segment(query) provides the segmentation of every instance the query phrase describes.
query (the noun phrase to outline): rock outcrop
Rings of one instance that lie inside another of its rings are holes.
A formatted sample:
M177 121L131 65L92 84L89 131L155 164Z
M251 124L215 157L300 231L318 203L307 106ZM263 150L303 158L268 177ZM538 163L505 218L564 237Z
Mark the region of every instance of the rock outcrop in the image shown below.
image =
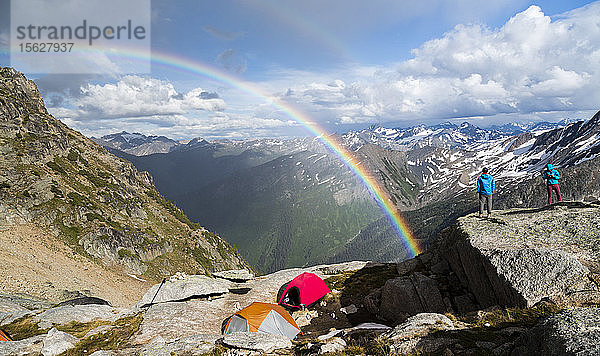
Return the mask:
M481 308L497 305L512 307L529 307L546 298L580 300L596 299L600 297L598 284L593 281L592 275L600 272L600 205L571 202L566 202L539 209L519 209L496 211L491 219L480 219L474 215L460 218L455 225L440 234L433 251L446 261L462 285L472 293Z
M22 74L10 68L0 68L0 183L0 224L10 226L21 224L44 229L47 234L60 238L77 254L96 263L131 274L144 275L143 279L156 280L179 271L196 274L209 274L214 271L250 268L235 249L218 236L191 222L180 209L162 197L157 191L150 174L139 171L130 163L111 154L104 148L52 117L47 111L42 98L34 82L25 78Z
M518 347L515 352L525 354L562 355L600 355L600 308L570 308L548 318L529 331L522 337L520 341L523 346Z

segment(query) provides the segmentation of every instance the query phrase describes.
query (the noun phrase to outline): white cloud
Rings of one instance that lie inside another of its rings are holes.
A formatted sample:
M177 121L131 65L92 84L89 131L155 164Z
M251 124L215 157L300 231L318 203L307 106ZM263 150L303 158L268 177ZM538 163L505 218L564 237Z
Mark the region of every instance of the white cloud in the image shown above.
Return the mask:
M216 93L197 88L184 92L178 92L170 82L157 79L135 76L125 76L115 83L103 84L90 84L81 88L82 92L81 96L71 98L71 107L49 107L50 113L75 129L89 136L98 136L122 130L152 134L161 134L177 138L187 138L197 136L211 138L222 137L239 138L257 136L267 136L275 132L295 127L297 124L293 121L266 113L257 116L252 113L252 109L245 109L240 112L226 112L226 102Z
M220 113L216 113L209 117L194 117L187 115L161 115L144 117L126 118L118 120L101 120L91 119L84 122L71 119L69 114L60 119L69 126L89 136L100 136L121 131L138 132L155 135L163 135L177 139L182 139L194 137L203 137L208 139L219 138L269 137L276 133L283 134L297 126L296 122L269 118L249 117L245 115L240 115ZM50 112L56 116L60 110L54 109Z
M215 94L197 88L185 93L178 93L172 83L158 79L135 76L125 76L114 84L89 84L81 89L82 95L72 101L73 108L58 108L53 112L59 117L69 117L75 120L80 120L106 118L104 119L181 115L201 110L213 112L225 110L226 106L224 101Z
M488 116L510 113L524 114L542 111L561 111L588 110L597 106L600 101L600 28L597 24L600 13L600 2L560 15L554 22L535 5L509 19L501 28L493 29L480 25L459 25L439 38L428 41L413 51L413 58L397 64L394 68L380 69L370 76L364 76L344 85L330 85L332 78L313 83L302 83L286 90L280 96L311 111L326 110L343 123L374 122L478 116Z

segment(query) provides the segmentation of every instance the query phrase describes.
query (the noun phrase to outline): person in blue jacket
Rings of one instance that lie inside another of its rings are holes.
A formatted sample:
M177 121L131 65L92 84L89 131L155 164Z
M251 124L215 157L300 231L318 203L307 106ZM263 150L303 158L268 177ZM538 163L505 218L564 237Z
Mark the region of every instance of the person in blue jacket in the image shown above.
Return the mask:
M554 168L552 164L547 164L545 169L542 173L543 178L546 180L547 189L548 193L548 205L552 204L552 200L553 190L555 191L559 202L562 201L561 196L560 188L558 182L560 175L558 171Z
M481 217L483 213L485 205L487 208L488 218L491 214L492 206L492 196L495 191L495 180L493 176L488 173L488 168L483 168L482 173L477 180L477 187L479 198L480 205L479 210L479 217Z

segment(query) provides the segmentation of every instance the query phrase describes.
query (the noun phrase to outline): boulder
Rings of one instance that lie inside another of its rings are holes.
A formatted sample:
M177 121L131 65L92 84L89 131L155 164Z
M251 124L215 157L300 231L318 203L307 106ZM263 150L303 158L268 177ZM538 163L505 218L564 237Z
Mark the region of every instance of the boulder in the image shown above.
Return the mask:
M396 322L404 320L409 316L425 312L446 312L446 307L436 281L423 275L423 274L416 272L408 276L395 278L387 281L381 290L381 295L378 315L383 318L390 321Z
M228 293L231 282L220 279L216 279L201 275L193 275L178 279L173 279L165 281L165 283L152 286L142 298L138 305L142 306L150 304L153 299L153 303L162 303L176 301L182 301L194 297L206 297L220 295Z
M245 269L238 270L230 270L217 272L213 272L212 275L216 277L236 282L243 282L254 278L254 274L249 271Z
M64 332L60 331L53 327L48 333L43 340L43 347L41 351L43 356L55 356L60 354L74 347L79 340L75 337L71 335Z
M40 354L43 346L45 335L37 335L29 338L17 341L9 342L0 342L0 355L9 356L15 355L19 355Z
M171 302L156 304L152 305L145 313L139 330L134 337L135 343L144 344L157 336L161 336L167 342L172 342L183 337L187 337L199 334L221 334L221 324L226 317L233 313L233 308L222 299L210 300L191 300L183 302Z
M403 323L398 325L391 330L381 335L392 340L404 340L427 335L431 330L454 330L455 327L452 321L447 317L445 315L433 313L421 313L409 318Z
M67 305L49 309L46 311L37 315L33 321L37 321L40 328L48 328L54 325L63 325L73 321L81 323L88 323L94 320L104 320L112 322L126 315L127 311L123 309L115 308L105 305Z
M279 335L251 332L236 332L224 336L222 341L224 345L234 348L256 351L267 353L277 350L291 348L293 344L287 337Z
M600 308L574 308L566 309L542 321L522 336L519 342L522 345L520 350L529 354L558 355L600 355Z
M390 347L391 353L408 354L413 354L419 352L423 352L430 353L439 351L449 345L453 344L456 340L446 338L424 339L430 332L437 330L454 330L456 329L452 321L444 315L433 313L422 313L411 317L405 322L397 326L393 329L383 334L383 337L392 340Z
M339 337L335 337L328 339L326 343L320 346L320 349L319 354L332 353L339 352L343 351L346 347L347 345L345 341L341 338Z

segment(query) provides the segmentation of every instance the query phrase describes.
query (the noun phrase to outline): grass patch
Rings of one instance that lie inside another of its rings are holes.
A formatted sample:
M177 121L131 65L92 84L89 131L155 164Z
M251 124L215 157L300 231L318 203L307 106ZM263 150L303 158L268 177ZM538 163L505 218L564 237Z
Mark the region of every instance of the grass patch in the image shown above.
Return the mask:
M118 255L120 259L123 259L127 257L134 258L136 258L134 254L130 251L126 249L122 248L118 250Z
M28 315L18 319L9 324L2 326L2 329L15 341L22 340L30 337L47 333L49 329L40 329L37 324L33 320L33 316Z
M125 348L128 344L129 339L138 331L143 318L142 313L119 319L113 324L114 328L102 333L91 336L78 342L75 348L66 351L63 355L70 356L83 355L87 355L99 350L116 350Z
M56 326L59 331L65 332L78 338L82 338L90 331L102 325L110 325L110 322L106 321L99 320L97 321L93 321L89 323L82 323L73 321L68 323L64 325Z
M106 222L106 219L102 216L99 214L95 212L88 212L90 213L86 213L86 217L89 222L94 222L92 221L97 220L101 222Z
M511 308L496 310L487 313L479 320L474 323L475 328L504 328L513 326L520 327L533 327L541 317L542 318L553 315L562 310L560 306L548 303L546 303L530 308ZM485 326L485 324L489 324L489 326Z
M599 288L600 286L600 274L592 273L590 274L590 278Z
M47 166L56 172L63 174L66 174L66 171L55 162L53 161L49 161L51 162L46 163Z

